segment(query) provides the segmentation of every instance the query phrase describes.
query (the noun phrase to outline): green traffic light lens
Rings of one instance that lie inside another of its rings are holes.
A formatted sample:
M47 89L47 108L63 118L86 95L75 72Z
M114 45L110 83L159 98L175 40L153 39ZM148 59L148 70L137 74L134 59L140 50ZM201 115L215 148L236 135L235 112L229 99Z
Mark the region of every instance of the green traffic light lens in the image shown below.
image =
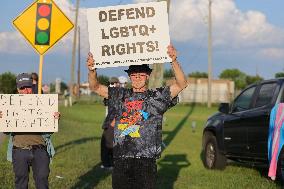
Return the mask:
M40 32L36 35L36 39L39 44L44 44L48 42L49 38L47 33L45 32Z

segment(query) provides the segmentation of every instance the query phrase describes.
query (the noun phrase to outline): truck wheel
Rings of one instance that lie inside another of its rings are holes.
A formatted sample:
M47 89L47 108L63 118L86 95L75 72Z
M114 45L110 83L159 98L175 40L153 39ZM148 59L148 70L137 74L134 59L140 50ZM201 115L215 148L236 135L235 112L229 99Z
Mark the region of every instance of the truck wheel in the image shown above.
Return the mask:
M216 137L211 133L205 133L204 138L204 150L203 155L204 155L203 159L203 163L206 168L211 169L224 169L226 165L226 157L222 154L220 152L217 144Z

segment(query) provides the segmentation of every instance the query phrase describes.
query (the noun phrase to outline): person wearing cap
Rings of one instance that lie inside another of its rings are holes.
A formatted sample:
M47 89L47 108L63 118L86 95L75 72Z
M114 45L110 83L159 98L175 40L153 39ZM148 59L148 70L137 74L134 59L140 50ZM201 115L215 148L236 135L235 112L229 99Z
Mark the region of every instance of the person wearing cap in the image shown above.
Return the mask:
M131 82L131 89L121 88L109 88L99 83L97 77L96 70L93 69L94 63L94 58L90 52L87 61L87 66L89 70L89 81L91 90L104 97L109 99L109 105L114 109L115 113L113 152L114 160L114 167L112 177L112 185L113 189L131 188L140 189L150 189L155 188L157 176L157 168L156 161L161 155L162 133L162 124L163 114L171 107L177 104L177 95L188 85L184 74L177 60L177 52L173 46L169 44L167 53L172 60L171 64L175 77L175 82L170 86L162 87L151 90L147 89L147 82L152 71L148 65L130 65L127 72Z
M101 139L101 161L102 163L101 168L103 168L107 170L112 170L113 166L113 144L112 146L113 138L113 127L112 122L114 118L113 116L115 113L111 108L113 107L108 107L109 103L107 98L104 98L103 102L106 107L106 117L103 123L102 127L103 131ZM120 85L119 81L117 77L111 77L109 81L109 87L120 87Z
M7 160L12 162L13 166L13 170L15 175L15 189L27 189L28 187L30 167L32 168L35 185L37 189L47 189L48 185L49 167L50 159L54 156L55 152L51 142L51 133L4 133L10 135L7 154ZM22 73L17 76L16 81L18 93L26 95L33 94L32 87L32 80L31 75L26 73ZM55 120L60 118L60 113L55 111L54 116ZM0 118L4 117L3 116L2 111L0 111Z
M121 87L126 87L128 81L126 77L124 76L119 76L118 79Z
M120 85L119 81L117 77L111 77L109 81L109 87L119 87Z

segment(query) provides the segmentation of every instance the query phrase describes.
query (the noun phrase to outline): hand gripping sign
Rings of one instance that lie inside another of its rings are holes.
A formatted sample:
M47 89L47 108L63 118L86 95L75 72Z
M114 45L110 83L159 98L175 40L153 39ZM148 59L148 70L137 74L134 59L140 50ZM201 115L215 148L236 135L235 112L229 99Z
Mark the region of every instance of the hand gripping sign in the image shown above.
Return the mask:
M112 67L134 65L169 62L170 60L166 52L167 47L170 43L167 8L166 2L151 2L153 3L148 3L114 6L99 8L94 8L88 9L87 13L90 50L93 54L95 58L95 67L98 68Z

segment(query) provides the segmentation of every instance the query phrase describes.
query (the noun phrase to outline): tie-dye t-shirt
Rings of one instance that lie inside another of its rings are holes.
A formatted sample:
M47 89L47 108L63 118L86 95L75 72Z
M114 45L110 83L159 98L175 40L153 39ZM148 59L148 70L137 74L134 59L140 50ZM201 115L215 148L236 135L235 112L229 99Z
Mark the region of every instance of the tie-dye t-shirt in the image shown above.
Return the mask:
M170 95L170 91L169 87L163 87L152 90L148 90L142 93L134 93L132 89L118 88L109 88L109 105L114 109L116 122L115 121L114 136L114 158L140 157L153 158L159 158L161 153L162 133L162 125L163 115L166 111L177 103L177 98L172 99Z

